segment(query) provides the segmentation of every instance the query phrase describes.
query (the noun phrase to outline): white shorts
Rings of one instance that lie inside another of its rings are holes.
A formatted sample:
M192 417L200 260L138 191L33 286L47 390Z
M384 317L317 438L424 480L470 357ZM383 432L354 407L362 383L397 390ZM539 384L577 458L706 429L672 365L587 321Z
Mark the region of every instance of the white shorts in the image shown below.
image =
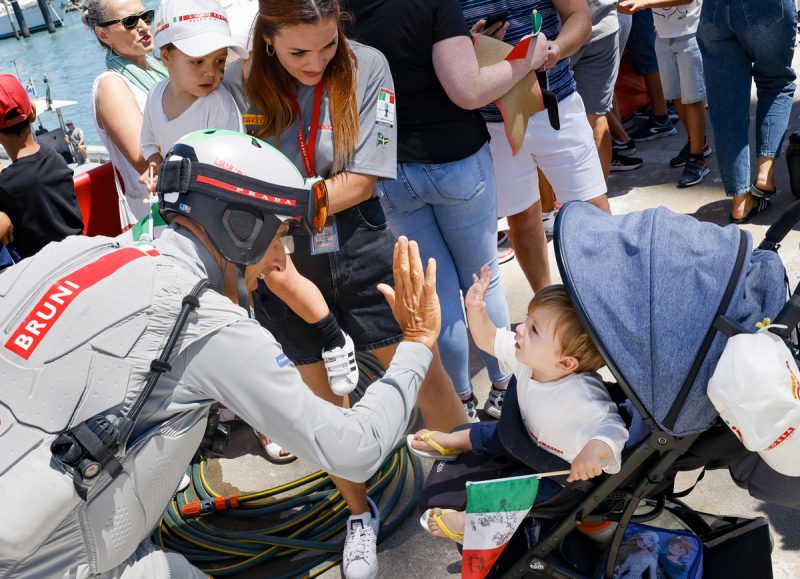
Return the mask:
M541 169L554 189L557 199L561 203L574 200L586 201L605 194L607 190L593 136L580 95L575 92L558 103L561 128L558 132L550 127L547 110L542 110L530 117L523 145L519 153L513 157L505 132L503 123L486 123L491 137L490 146L495 170L498 200L498 217L505 217L519 213L531 207L540 197L538 185L537 166Z

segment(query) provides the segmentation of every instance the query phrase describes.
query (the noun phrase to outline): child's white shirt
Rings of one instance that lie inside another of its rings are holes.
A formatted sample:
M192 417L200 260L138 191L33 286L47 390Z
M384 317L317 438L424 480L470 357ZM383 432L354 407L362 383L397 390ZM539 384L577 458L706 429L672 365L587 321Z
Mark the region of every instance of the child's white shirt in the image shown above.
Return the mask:
M205 129L225 129L244 132L240 113L233 98L222 84L207 96L198 98L180 115L170 121L164 112L162 101L165 89L169 84L169 80L165 79L156 84L148 95L143 115L143 122L140 140L140 147L146 159L158 152L165 156L168 150L183 136L194 131Z
M533 379L531 369L520 362L516 356L514 333L498 327L494 344L495 354L503 370L513 372L517 380L517 392L522 420L533 442L542 448L562 458L570 463L590 440L599 440L606 443L613 451L613 457L604 463L604 470L609 473L619 472L621 464L621 452L628 438L628 432L615 404L611 399L598 373L590 372L571 374L557 381L542 383Z
M652 8L653 18L656 31L659 38L664 39L675 38L691 34L696 34L698 26L702 4L702 0L694 0L688 4L664 8Z

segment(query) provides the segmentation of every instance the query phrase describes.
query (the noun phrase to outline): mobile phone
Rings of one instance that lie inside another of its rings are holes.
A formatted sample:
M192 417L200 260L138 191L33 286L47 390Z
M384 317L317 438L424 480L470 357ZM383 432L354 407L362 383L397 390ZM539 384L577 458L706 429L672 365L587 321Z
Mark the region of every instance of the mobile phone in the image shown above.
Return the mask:
M508 20L509 10L503 10L491 14L486 17L486 21L484 26L484 30L485 30L499 23L502 25Z

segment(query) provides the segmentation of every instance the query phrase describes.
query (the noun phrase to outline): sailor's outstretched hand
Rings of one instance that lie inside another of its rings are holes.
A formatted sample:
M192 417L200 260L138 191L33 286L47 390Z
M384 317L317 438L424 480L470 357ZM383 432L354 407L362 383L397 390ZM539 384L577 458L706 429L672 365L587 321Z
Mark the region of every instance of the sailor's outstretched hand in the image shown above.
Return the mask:
M419 342L432 349L439 334L441 323L441 314L439 300L436 291L436 264L434 259L429 259L426 270L423 271L418 244L401 235L395 245L393 270L395 288L380 283L377 288L384 294L392 309L393 313L403 332L405 340Z

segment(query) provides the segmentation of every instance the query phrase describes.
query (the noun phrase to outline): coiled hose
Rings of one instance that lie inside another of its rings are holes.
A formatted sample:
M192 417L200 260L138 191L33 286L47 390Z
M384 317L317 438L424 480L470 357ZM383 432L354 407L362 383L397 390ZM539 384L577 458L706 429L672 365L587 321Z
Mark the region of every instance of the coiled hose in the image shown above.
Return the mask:
M280 563L282 575L269 573L275 579L298 577L316 577L340 563L343 542L330 540L344 530L349 511L341 496L326 473L319 471L291 482L258 492L239 495L221 495L210 485L207 473L207 462L198 455L186 471L192 481L187 489L177 494L168 506L152 538L155 544L180 552L193 564L213 577L234 576L275 560L306 550L319 554L290 563ZM418 458L408 453L404 444L400 443L379 470L367 483L367 493L381 509L381 523L379 543L391 536L412 512L422 492L423 470ZM363 394L367 386L383 375L383 368L375 357L367 353L358 353L357 358L360 374L359 383L351 400L355 401ZM405 504L400 504L405 488L412 484L410 495ZM259 528L239 530L242 526L255 526ZM249 524L243 523L241 519L250 519ZM203 513L211 513L206 516L194 516Z

